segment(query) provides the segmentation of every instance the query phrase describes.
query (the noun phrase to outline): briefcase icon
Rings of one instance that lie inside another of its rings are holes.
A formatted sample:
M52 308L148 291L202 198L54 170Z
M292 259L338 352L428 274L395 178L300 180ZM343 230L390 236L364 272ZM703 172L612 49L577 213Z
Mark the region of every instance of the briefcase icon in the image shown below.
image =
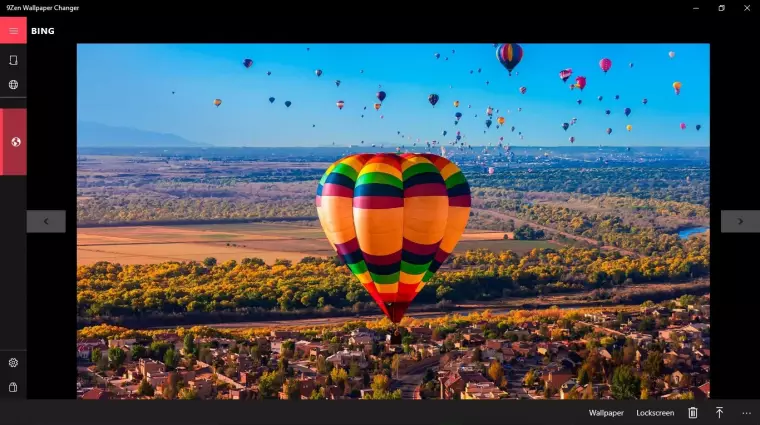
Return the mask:
M15 382L11 382L9 385L9 391L10 393L14 393L18 392L18 386Z

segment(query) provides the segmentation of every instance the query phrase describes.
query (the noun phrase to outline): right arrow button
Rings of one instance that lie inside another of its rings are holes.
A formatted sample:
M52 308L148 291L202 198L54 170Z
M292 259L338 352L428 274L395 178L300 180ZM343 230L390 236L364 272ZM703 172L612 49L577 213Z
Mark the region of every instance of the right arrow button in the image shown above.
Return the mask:
M721 210L721 233L760 233L760 210Z

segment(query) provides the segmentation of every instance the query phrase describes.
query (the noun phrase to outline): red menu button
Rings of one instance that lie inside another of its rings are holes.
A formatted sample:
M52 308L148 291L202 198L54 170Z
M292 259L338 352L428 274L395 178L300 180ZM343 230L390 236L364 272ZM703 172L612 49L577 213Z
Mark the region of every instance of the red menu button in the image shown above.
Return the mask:
M0 44L27 44L27 17L0 17Z

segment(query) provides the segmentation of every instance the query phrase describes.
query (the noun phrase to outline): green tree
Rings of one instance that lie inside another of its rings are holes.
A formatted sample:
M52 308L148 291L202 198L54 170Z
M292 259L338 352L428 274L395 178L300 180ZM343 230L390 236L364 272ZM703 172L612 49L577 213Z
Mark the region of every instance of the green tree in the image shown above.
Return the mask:
M163 359L164 363L168 369L173 369L177 367L178 360L178 356L172 347L165 352Z
M91 362L96 364L100 361L103 356L103 354L100 348L94 348L91 352Z
M194 400L198 398L197 390L193 388L185 387L179 390L178 398L181 400Z
M580 367L578 372L578 376L577 380L579 385L585 385L591 382L591 378L589 374L588 369L584 367Z
M286 357L281 357L278 361L278 371L284 375L288 375L289 371L289 364L288 359L284 358Z
M213 267L217 264L217 259L213 257L208 257L203 260L203 264L208 268L212 268Z
M613 373L611 391L614 398L618 400L628 400L637 399L640 394L641 383L638 377L634 373L631 367L626 365L623 365L616 368Z
M150 346L150 356L155 360L163 361L165 353L168 349L172 347L172 345L165 341L153 341Z
M111 347L108 352L108 359L112 368L117 369L123 365L126 359L126 354L122 348L118 347Z
M316 362L317 370L320 374L325 375L329 374L331 370L332 366L332 364L326 361L325 357L323 355L319 355Z
M152 397L154 394L154 389L152 385L145 379L143 379L138 386L137 390L137 394L140 396L145 396Z
M689 306L689 305L693 305L697 304L698 299L696 296L687 294L678 298L678 303L681 307L685 308Z
M273 398L277 391L277 386L278 378L276 372L264 372L259 379L259 391L263 398Z
M286 391L288 396L288 400L301 400L301 388L300 384L298 380L293 378L291 378L286 380Z
M183 350L186 355L193 355L197 354L196 351L196 347L194 339L194 335L191 333L187 333L184 337L184 350Z
M130 351L131 359L136 360L143 358L147 358L148 354L146 347L142 345L136 344L135 344L131 346Z
M663 361L663 356L661 352L657 351L649 351L647 358L644 363L643 369L648 375L654 379L661 375L662 371Z

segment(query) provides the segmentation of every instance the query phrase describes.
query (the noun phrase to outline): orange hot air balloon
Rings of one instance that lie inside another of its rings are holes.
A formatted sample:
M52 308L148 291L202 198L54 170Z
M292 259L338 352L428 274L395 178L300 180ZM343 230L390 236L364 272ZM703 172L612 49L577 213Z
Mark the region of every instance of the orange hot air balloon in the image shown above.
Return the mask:
M375 110L379 110L380 109L382 105L380 103L376 103L373 105Z
M497 118L497 122L499 125L503 125L505 121L505 118L502 116L501 116Z
M215 99L213 103L216 107L218 107L222 104L222 100L220 99Z
M336 102L337 107L341 110L342 110L344 106L344 101L342 100L340 100Z
M681 82L676 81L672 85L676 95L679 95L681 90L682 84Z
M317 187L316 200L317 212L327 239L337 252L340 259L358 279L388 318L395 323L400 322L411 302L453 251L467 224L471 205L470 188L461 170L449 160L433 154L407 154L381 153L350 155L332 164L323 175Z
M458 107L460 103L457 99L456 101L453 102L454 107Z

